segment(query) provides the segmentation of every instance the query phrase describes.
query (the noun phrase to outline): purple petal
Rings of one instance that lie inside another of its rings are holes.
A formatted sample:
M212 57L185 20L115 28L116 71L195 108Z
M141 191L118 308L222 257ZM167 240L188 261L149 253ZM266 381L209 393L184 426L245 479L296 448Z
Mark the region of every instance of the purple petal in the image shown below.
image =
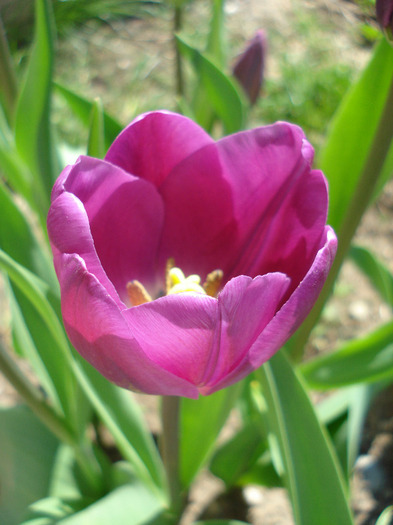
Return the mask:
M322 247L318 252L314 261L306 276L288 300L281 308L261 333L249 350L248 354L242 363L222 380L203 394L208 394L230 385L244 377L259 367L277 352L292 335L308 315L318 296L323 286L334 259L337 247L337 239L332 229L326 225Z
M150 359L165 370L195 385L200 384L213 348L216 343L214 338L219 319L217 300L203 294L194 294L182 293L167 296L128 310L124 313L134 336Z
M127 281L136 279L155 292L156 280L156 256L160 240L163 217L163 208L162 201L154 186L125 172L119 168L104 161L82 156L73 167L62 182L65 191L70 192L78 198L86 211L96 251L104 270L124 301ZM67 209L59 210L59 229L63 235L79 237L78 224L72 225L64 219L67 215ZM63 247L60 251L67 253L82 253L77 250L73 251L69 248ZM83 249L84 238L79 241L78 249ZM65 214L61 225L61 213ZM57 200L51 206L56 208Z
M108 161L122 168L129 173L147 180L157 186L161 185L173 168L179 164L182 160L205 145L213 143L212 139L205 131L192 121L180 115L163 111L158 111L142 115L133 121L116 139L110 148L105 158Z
M59 276L62 294L62 311L65 326L71 341L81 355L109 380L125 388L142 391L149 394L176 395L194 398L198 396L197 389L192 385L162 368L151 360L144 352L132 333L128 324L119 308L94 275L89 274L82 259L76 255L59 255L57 265L60 269Z
M279 273L272 273L267 275L259 276L253 279L245 276L240 276L231 280L224 288L218 297L221 323L219 339L220 343L215 353L211 355L208 368L203 382L208 385L213 385L236 369L248 354L250 348L274 316L289 285L289 278Z

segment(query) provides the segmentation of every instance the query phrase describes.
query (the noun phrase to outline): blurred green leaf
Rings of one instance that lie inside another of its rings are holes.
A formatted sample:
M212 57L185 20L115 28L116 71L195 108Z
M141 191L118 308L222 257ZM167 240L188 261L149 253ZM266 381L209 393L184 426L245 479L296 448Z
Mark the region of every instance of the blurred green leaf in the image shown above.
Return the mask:
M18 100L15 121L15 140L17 149L21 157L32 172L34 178L33 187L36 197L37 210L45 217L49 204L50 193L56 176L60 172L53 146L50 124L50 103L53 61L53 31L51 13L51 6L48 0L36 0L36 11L35 34L25 81Z
M67 503L55 498L50 498L39 501L30 507L30 516L20 525L53 525L57 524L66 525L107 525L111 523L118 525L147 525L155 523L165 525L165 517L158 521L163 512L163 508L160 502L141 484L135 483L122 486L111 492L102 498L86 506L85 501L85 508L80 509L77 504Z
M247 473L257 460L268 448L266 437L262 431L260 426L251 421L247 424L229 440L216 450L210 464L210 469L213 474L223 480L228 488L233 486L244 473Z
M0 408L0 482L1 490L0 507L1 525L15 525L20 523L26 513L27 506L46 495L49 487L53 461L56 453L58 442L53 436L32 413L26 406L17 406L13 408Z
M39 242L35 234L38 227L37 225L33 226L26 218L27 214L33 215L29 209L24 214L21 208L16 201L15 195L0 180L0 208L3 214L0 223L0 248L4 251L17 262L48 282L53 290L58 290L58 284L51 258L48 250L43 241Z
M320 389L330 389L363 382L373 382L392 377L393 373L393 320L364 337L349 341L332 353L321 355L300 365L300 369L310 387Z
M236 520L218 519L216 520L208 520L198 521L193 524L194 525L250 525L245 522Z
M206 462L211 454L217 437L229 414L240 392L241 383L226 389L217 392L207 397L203 396L196 400L181 397L180 434L181 438L180 449L180 479L183 488L187 488L199 470Z
M56 91L64 98L73 112L82 122L88 128L90 124L90 120L93 108L93 102L90 101L84 98L65 87L57 83L55 85ZM107 150L117 136L122 131L123 126L113 118L105 112L103 113L104 120L105 142L105 149Z
M148 486L163 498L163 492L165 484L163 465L152 437L145 423L141 409L133 398L131 393L111 383L83 359L78 358L79 366L78 378L97 413L111 433L121 453L132 465L137 476Z
M53 295L49 286L35 275L8 256L4 251L0 250L0 267L8 276L13 283L18 289L18 299L14 306L18 303L25 325L20 321L20 325L31 337L37 351L48 373L45 377L52 381L56 395L52 400L57 406L61 406L62 411L75 431L84 432L86 412L87 408L85 399L75 379L72 364L72 357L69 344L62 325L59 318L60 310L59 298Z
M210 106L210 108L204 104L194 108L196 119L199 124L207 129L211 123L211 108L218 117L222 122L226 134L234 133L242 129L244 113L244 109L241 96L231 79L221 71L208 59L201 53L194 48L187 44L177 35L176 40L179 51L192 65L196 73L198 81L198 89L203 88L206 94L207 102Z
M386 301L389 305L393 307L393 276L389 270L366 248L358 246L351 246L349 256L364 273L378 292L384 301Z
M105 147L105 139L104 116L103 108L102 103L100 99L96 99L93 103L91 114L87 151L87 155L98 158L104 158L106 152Z
M255 373L261 382L268 407L267 416L270 421L271 430L277 438L286 473L285 477L290 493L294 512L295 522L299 525L309 524L328 525L352 525L353 523L348 505L341 472L325 432L321 427L311 402L299 378L283 352L279 352Z
M218 67L223 68L225 64L224 27L224 20L225 16L224 9L225 0L213 0L212 5L213 12L211 18L210 29L206 51L208 55Z
M330 196L328 221L337 232L339 230L355 188L362 173L362 170L368 155L392 81L393 48L384 39L378 43L371 61L359 80L348 93L333 120L326 145L321 154L320 167L325 173L329 181ZM387 158L381 178L385 179L393 170L393 148Z

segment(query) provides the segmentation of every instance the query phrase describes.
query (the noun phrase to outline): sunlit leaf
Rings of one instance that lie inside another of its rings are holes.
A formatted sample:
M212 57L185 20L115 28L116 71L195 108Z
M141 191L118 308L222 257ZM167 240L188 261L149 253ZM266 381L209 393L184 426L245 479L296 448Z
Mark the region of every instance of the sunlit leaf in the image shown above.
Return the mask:
M393 376L393 322L391 321L364 337L349 341L332 353L321 355L302 364L300 368L307 382L312 388L323 389L335 388L363 382L373 382L382 380Z
M282 350L256 372L256 376L260 379L268 407L267 414L271 426L271 430L276 436L285 468L285 476L292 502L295 521L298 525L310 524L327 525L352 525L353 523L347 501L347 496L339 466L326 433L321 426L311 402L299 378Z

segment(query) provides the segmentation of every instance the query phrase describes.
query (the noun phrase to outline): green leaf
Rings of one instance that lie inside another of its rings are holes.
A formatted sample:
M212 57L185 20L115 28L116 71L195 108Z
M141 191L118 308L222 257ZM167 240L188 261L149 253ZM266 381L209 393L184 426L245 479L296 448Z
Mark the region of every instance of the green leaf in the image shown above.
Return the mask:
M371 61L359 80L348 93L334 119L331 127L326 145L321 155L320 166L328 178L330 192L328 221L338 232L368 155L387 96L392 80L393 49L383 38L377 46ZM393 172L393 156L390 154L384 168L385 175L381 177L386 179L386 173Z
M232 520L204 520L202 521L197 521L193 524L196 525L250 525L244 521Z
M258 424L252 421L246 425L228 441L218 448L213 457L210 464L210 471L216 476L222 479L225 483L227 487L233 486L243 474L247 473L257 460L268 447L266 437Z
M50 125L50 103L53 61L53 30L49 0L36 0L36 11L35 36L25 80L18 101L15 119L15 139L18 152L33 174L33 189L36 195L37 208L45 217L49 204L50 193L55 179L60 170L54 153Z
M146 525L155 523L165 525L165 517L159 519L163 512L162 504L142 484L135 483L122 486L111 492L102 498L80 510L53 498L40 501L31 506L30 517L20 525L53 525L57 524L66 525L107 525L111 523L118 525Z
M121 453L132 465L137 476L148 486L163 498L163 492L165 485L165 477L162 462L152 437L146 425L140 408L130 392L111 383L83 359L79 358L78 377L85 392L100 418L110 431Z
M206 462L211 454L217 437L231 410L240 392L241 383L226 389L217 392L207 397L203 396L196 400L185 398L181 398L180 433L181 438L180 449L180 477L183 488L187 488L198 471Z
M0 507L1 525L14 525L21 522L26 512L27 506L46 495L49 487L52 465L56 452L58 442L53 436L39 421L26 406L18 406L10 409L0 408L0 482L1 490Z
M327 437L319 422L311 402L299 378L282 350L276 354L270 361L257 370L256 374L262 385L268 408L267 415L271 426L271 430L277 439L285 469L285 476L292 502L295 520L298 525L310 524L327 525L352 525L353 523L348 505L342 477L338 463Z
M82 122L87 127L89 127L91 115L93 107L93 103L77 94L65 87L57 83L54 85L56 90L66 101L73 112ZM107 150L117 136L122 131L123 126L112 117L105 112L103 113L104 120L105 144L105 149Z
M226 134L233 133L239 131L243 125L244 109L241 96L231 79L221 71L208 59L201 53L186 43L178 36L176 36L176 42L180 52L192 65L196 73L198 80L198 89L203 88L206 94L208 103L222 122ZM211 120L211 111L205 106L194 108L197 122L207 129Z
M224 39L224 17L225 19L224 6L225 0L213 0L212 5L213 12L211 18L210 30L209 34L207 47L206 51L209 56L218 67L223 68L225 64Z
M103 158L106 152L105 149L105 141L104 118L103 108L102 103L100 99L96 99L93 103L91 114L90 128L89 132L87 154L90 156L98 158Z
M0 17L0 103L7 118L8 124L12 123L15 106L15 103L17 95L17 85L15 69L13 63L13 61L9 49L3 24Z
M36 347L53 383L57 396L53 401L57 406L61 406L62 411L75 430L84 431L86 402L83 397L79 386L76 382L73 370L70 347L61 322L58 316L60 311L59 299L52 294L49 286L28 270L14 261L4 251L0 250L0 268L7 273L9 277L20 292L18 300L28 330L32 336Z
M331 353L319 356L301 365L300 369L306 380L312 388L323 389L330 389L365 382L373 382L392 377L393 373L393 320L364 337L350 341Z
M349 256L364 273L378 292L384 301L386 301L389 305L393 307L393 276L391 273L370 251L363 247L357 246L351 246Z

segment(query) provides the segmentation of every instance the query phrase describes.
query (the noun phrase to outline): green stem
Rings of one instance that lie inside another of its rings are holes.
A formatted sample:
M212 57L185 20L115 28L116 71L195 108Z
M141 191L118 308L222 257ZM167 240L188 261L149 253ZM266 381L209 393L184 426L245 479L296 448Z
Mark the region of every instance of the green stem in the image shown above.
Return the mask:
M167 477L170 500L170 509L176 516L180 515L183 508L183 502L180 484L179 451L179 436L180 424L179 420L180 410L180 398L172 396L162 396L162 426L161 453Z
M331 293L341 267L350 247L351 242L362 217L373 198L375 189L377 185L387 156L389 152L393 136L393 77L381 116L365 165L341 226L337 234L339 242L336 257L322 291L313 309L291 343L292 355L295 359L300 359L305 345L313 328L318 320L324 306Z
M173 38L175 54L175 67L176 89L176 93L179 97L183 96L184 90L184 84L183 73L182 60L181 55L176 42L176 34L182 29L183 12L181 7L174 7L174 20L173 24L174 28L174 33Z
M75 447L75 439L65 420L60 417L49 407L40 391L34 386L30 382L20 370L4 346L0 338L0 369L6 378L36 415L53 433L61 441L71 446Z

